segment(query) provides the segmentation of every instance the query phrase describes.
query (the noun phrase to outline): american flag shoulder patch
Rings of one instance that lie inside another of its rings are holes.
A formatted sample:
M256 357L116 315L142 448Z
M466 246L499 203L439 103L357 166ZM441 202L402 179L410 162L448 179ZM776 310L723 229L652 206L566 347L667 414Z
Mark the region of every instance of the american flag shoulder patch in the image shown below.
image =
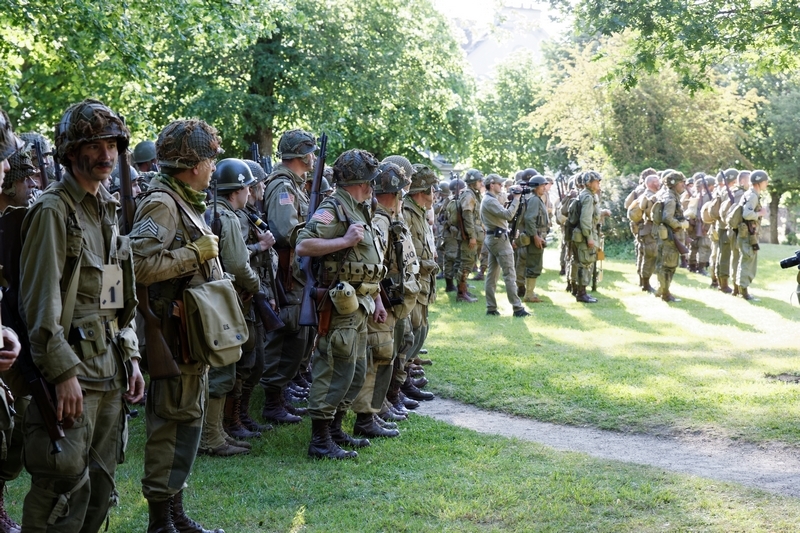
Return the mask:
M312 217L312 220L316 220L321 222L327 225L334 221L334 216L331 212L323 210L317 210Z
M292 205L294 202L294 195L291 194L287 192L282 192L280 193L279 194L279 204L282 205Z

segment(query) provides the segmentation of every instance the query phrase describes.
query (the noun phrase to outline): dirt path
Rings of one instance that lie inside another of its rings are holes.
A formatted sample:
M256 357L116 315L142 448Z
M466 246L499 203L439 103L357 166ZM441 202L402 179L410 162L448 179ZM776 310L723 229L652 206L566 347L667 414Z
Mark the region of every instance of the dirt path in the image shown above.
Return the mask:
M800 497L800 453L787 447L773 446L757 446L713 439L693 437L679 438L665 438L642 435L633 435L587 428L563 426L487 411L452 400L438 398L433 401L423 403L416 413L482 433L493 434L535 442L560 450L580 452L603 459L646 465L722 481L729 481L789 496Z

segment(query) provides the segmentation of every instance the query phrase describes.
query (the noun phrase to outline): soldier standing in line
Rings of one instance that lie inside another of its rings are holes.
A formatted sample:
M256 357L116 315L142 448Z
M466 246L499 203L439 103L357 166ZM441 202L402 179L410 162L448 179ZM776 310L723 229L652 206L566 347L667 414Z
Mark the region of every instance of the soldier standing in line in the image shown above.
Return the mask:
M460 277L456 269L456 265L458 257L461 237L458 219L458 201L461 195L466 188L465 182L457 177L454 177L449 184L449 188L451 192L450 201L443 207L444 217L444 275L446 284L445 292L455 292L457 288L454 282L455 277Z
M577 199L577 203L570 207L570 218L574 218L571 210L576 209L579 213L572 235L574 283L573 287L575 291L576 301L584 303L596 303L597 299L587 294L586 289L591 283L593 267L597 259L598 228L600 221L600 211L597 194L600 190L601 175L594 171L587 171L583 177L583 188Z
M636 201L642 212L642 220L637 226L637 270L639 275L641 291L645 292L654 293L655 289L651 286L650 279L655 271L659 250L660 243L657 233L657 228L653 221L651 209L656 195L660 187L660 181L656 173L645 176L644 180L645 190Z
M312 359L312 379L308 410L312 420L312 435L307 454L314 458L344 459L357 457L357 452L343 450L338 443L354 447L370 446L368 439L355 439L341 429L342 418L363 385L366 370L367 318L370 314L377 323L386 320L386 311L379 296L380 283L386 272L381 251L376 242L375 231L371 224L370 207L366 204L372 196L372 184L377 174L379 163L370 153L360 150L349 150L340 155L333 166L336 191L322 202L310 220L297 236L297 255L316 258L317 280L324 287L332 287L329 331L319 337Z
M684 217L680 202L680 196L685 189L684 175L672 169L665 171L662 179L666 187L659 192L654 207L654 224L659 227L661 246L657 264L659 286L655 295L668 303L681 301L670 293L670 288L673 277L680 261L680 254L675 241L683 242L685 230L689 227L689 223Z
M732 168L725 171L723 175L724 182L720 188L720 195L721 201L719 211L719 217L715 225L718 237L719 247L716 272L720 291L727 294L733 293L733 289L729 286L729 282L731 262L731 235L726 220L726 206L731 206L732 200L728 195L728 191L735 186L739 174L738 170Z
M717 227L719 218L719 208L722 198L725 194L724 185L724 174L721 172L713 179L716 186L712 198L711 204L706 208L708 212L707 220L712 220L709 230L709 234L711 241L711 251L709 259L709 271L711 278L710 288L719 288L719 283L717 274L720 252L720 247L718 231Z
M517 296L521 298L526 295L525 278L526 280L526 270L527 246L520 242L520 228L522 228L526 208L528 200L532 195L532 192L522 193L520 200L519 215L515 232L518 235L511 235L509 238L514 248L514 259ZM516 173L515 178L516 185L520 187L527 187L530 180L539 175L538 171L532 168L528 168Z
M495 295L497 280L501 269L503 274L506 289L507 297L514 310L512 314L516 317L531 316L522 304L516 290L516 275L514 265L514 253L508 233L509 229L508 223L514 216L520 202L520 195L521 189L512 189L512 198L507 209L496 198L501 192L504 181L498 174L490 174L486 181L488 189L481 203L480 210L481 219L486 228L489 251L489 266L485 289L487 311L487 315L499 316Z
M458 277L458 292L457 301L471 303L477 302L477 298L468 293L467 280L475 266L479 249L479 245L485 238L485 231L481 224L479 211L481 202L481 194L480 190L484 175L478 170L470 168L465 175L466 189L459 194L455 208L460 219L459 225L463 226L463 236L459 226L459 235L460 239L457 258L454 268L455 273Z
M116 220L116 202L100 183L110 177L118 156L128 147L129 133L122 120L98 100L85 100L68 108L55 128L58 159L68 169L62 180L49 188L29 210L22 227L23 246L20 262L20 296L29 329L30 355L36 367L55 388L57 420L74 420L73 426L64 425L65 443L57 456L50 454L51 440L41 413L47 408L32 400L25 414L25 466L31 476L31 486L23 505L23 529L33 531L57 530L98 532L106 519L115 494L114 473L124 451L127 419L123 399L134 403L141 398L145 384L139 369L136 336L130 327L136 303L128 238L119 235ZM66 498L68 505L58 504Z
M28 150L22 149L8 157L10 169L6 174L0 190L0 213L11 207L28 207L34 199L34 193L38 191L38 185L40 177L40 171L33 163Z
M307 174L315 167L317 144L313 135L302 130L287 130L281 137L278 146L281 161L268 178L264 198L265 217L275 240L275 249L279 257L278 275L285 290L287 301L280 309L280 317L284 323L284 327L266 334L265 365L261 381L265 397L262 415L265 422L278 423L300 423L307 410L294 407L285 401L284 390L296 375L312 350L315 332L312 327L299 325L300 308L305 282L305 278L295 258L293 236L298 225L307 219L309 198L304 189Z
M148 172L158 172L157 156L156 151L156 146L154 142L149 140L140 142L136 145L133 151L132 161L137 171L141 173Z
M526 201L524 221L524 232L530 242L527 246L525 276L525 295L524 302L538 303L542 302L535 293L536 283L543 270L544 249L546 245L546 238L550 225L550 221L545 200L546 190L548 186L546 179L541 176L536 176L528 182L533 192Z
M695 193L684 212L684 216L690 221L690 228L692 239L689 260L689 270L704 275L708 275L707 268L711 249L711 240L709 234L709 225L703 222L703 208L712 201L714 183L703 172L699 172L694 175Z
M736 282L740 289L740 294L744 299L753 301L758 300L748 292L749 287L756 275L757 267L759 234L762 218L769 214L768 208L762 207L760 194L767 189L769 178L766 172L762 170L755 170L749 175L750 187L741 199L741 217L743 221L739 226L737 241L740 257L740 262L736 275Z
M438 187L437 200L433 206L435 218L435 233L437 256L437 263L440 269L436 279L444 279L445 255L445 232L448 232L449 225L446 220L446 207L450 200L449 181L443 181L438 183Z
M734 283L732 295L736 297L740 295L739 287L736 281L740 263L740 249L737 243L739 227L733 227L728 222L728 228L731 245L731 258L730 273ZM741 170L738 175L738 181L737 186L732 189L733 195L733 200L727 208L725 213L726 219L726 223L729 215L740 202L746 191L749 189L751 171Z
M183 300L185 288L199 286L210 280L222 279L223 274L216 266L219 253L218 239L204 221L206 195L217 157L222 151L216 129L201 120L175 120L162 130L156 143L158 162L161 172L152 178L148 192L137 206L131 237L137 283L148 288L148 306L159 319L169 352L163 355L172 359L174 355L183 354L180 320L172 317L173 302ZM147 439L145 445L142 490L149 507L148 533L183 531L206 532L202 527L186 515L183 506L183 492L197 454L208 393L208 366L189 353L189 360L177 356L178 376L149 380L145 416ZM148 345L147 356L150 363L156 355ZM220 528L213 533L224 533Z

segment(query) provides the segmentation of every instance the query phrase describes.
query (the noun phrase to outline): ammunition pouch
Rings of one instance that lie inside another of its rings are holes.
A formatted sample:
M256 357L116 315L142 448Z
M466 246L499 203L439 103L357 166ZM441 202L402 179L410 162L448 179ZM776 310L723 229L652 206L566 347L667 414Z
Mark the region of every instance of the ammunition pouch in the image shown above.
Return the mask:
M106 317L96 313L73 320L69 335L69 343L82 362L98 356L107 353L109 342L119 333L115 313Z

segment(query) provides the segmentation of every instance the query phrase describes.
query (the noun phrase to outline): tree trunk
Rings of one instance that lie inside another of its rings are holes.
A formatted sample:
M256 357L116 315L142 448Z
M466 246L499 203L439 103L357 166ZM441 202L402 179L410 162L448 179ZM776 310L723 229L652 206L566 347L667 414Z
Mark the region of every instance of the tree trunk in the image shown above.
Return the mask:
M779 220L779 209L781 194L777 191L772 191L769 208L770 232L770 244L779 244L778 230Z

